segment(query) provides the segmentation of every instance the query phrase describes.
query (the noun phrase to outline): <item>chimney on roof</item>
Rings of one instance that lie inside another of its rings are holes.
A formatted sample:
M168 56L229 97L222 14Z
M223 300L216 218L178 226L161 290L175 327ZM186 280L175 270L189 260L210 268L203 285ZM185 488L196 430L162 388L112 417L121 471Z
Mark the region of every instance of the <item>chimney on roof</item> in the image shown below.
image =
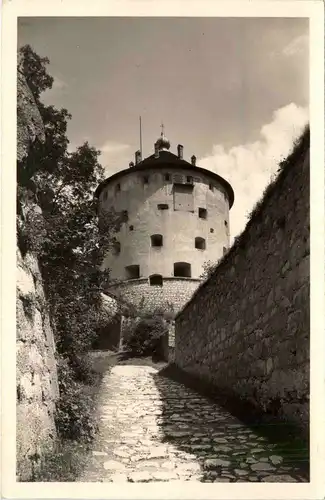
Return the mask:
M155 146L155 158L159 158L159 145L157 141L154 146Z
M179 159L183 159L183 145L179 144L177 147L178 157Z
M192 155L191 160L191 164L194 166L196 166L196 156L194 155Z
M139 150L138 149L135 153L135 163L136 165L141 162L141 151Z

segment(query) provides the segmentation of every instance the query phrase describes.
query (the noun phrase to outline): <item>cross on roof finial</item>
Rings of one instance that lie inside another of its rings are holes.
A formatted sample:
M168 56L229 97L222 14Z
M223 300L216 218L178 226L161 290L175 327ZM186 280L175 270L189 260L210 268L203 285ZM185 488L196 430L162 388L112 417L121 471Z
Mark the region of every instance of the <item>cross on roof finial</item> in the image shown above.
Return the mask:
M164 125L162 121L161 126L161 135L163 138L164 134Z

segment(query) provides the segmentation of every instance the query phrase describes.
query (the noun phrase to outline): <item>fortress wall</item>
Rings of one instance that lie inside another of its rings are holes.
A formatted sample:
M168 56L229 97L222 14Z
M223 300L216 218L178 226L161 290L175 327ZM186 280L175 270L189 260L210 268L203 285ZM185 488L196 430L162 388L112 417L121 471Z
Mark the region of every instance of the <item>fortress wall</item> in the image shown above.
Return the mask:
M113 206L116 211L127 211L128 219L115 236L122 246L118 256L108 252L103 263L103 268L110 268L112 279L127 280L125 267L131 265L140 265L140 277L147 277L153 274L159 274L165 277L174 277L174 262L186 262L191 264L191 278L199 278L205 261L222 257L225 248L229 248L229 203L223 187L201 173L196 173L195 168L178 170L173 167L158 169L147 168L143 171L132 172L131 167L127 174L112 181L100 194L99 204L101 216L105 218L105 212ZM194 181L193 198L193 211L174 210L173 183L179 181L180 175L184 181L187 176L192 176ZM161 234L163 238L163 247L152 247L150 237L154 234ZM203 237L206 241L206 250L195 249L195 237ZM199 207L207 209L207 218L203 219L198 216ZM168 204L167 210L160 210L157 204ZM143 183L143 176L148 176L149 180L148 184ZM170 181L165 181L165 174L170 174ZM210 190L209 185L213 181L214 191ZM120 191L116 192L116 185L120 185Z
M309 132L306 132L301 140L285 163L275 183L269 187L260 206L254 213L244 232L221 262L211 277L197 290L192 299L176 317L176 334L175 357L176 364L186 372L212 384L222 393L239 397L252 403L257 407L296 423L304 430L308 431L309 411L309 248Z
M163 286L150 286L149 282L147 278L141 278L143 279L131 280L119 283L115 285L110 285L108 291L114 293L117 297L121 296L124 300L138 308L145 310L152 311L158 308L162 308L167 312L172 312L177 313L191 297L202 281L198 279L180 278L165 278L163 281Z

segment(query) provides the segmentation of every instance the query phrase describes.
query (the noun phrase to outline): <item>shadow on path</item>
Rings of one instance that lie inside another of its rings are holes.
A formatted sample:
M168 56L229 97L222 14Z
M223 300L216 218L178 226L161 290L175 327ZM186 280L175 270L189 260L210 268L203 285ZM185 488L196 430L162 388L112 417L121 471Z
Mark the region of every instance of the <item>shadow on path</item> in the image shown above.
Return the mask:
M309 480L309 454L307 444L296 436L295 430L287 424L264 423L257 414L249 413L249 408L230 401L230 412L226 400L218 401L215 394L209 398L209 388L203 389L203 394L195 391L196 382L178 369L170 366L153 375L161 400L161 412L159 424L164 440L186 453L201 465L202 481L210 482L214 480L236 482L240 481L289 482L305 482Z

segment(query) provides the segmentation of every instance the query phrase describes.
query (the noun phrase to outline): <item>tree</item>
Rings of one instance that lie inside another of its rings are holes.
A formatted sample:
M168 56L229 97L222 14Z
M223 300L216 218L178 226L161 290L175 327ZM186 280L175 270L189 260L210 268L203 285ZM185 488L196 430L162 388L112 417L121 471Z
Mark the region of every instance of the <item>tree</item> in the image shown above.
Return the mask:
M52 106L45 106L40 99L42 93L46 90L52 88L53 79L47 72L46 66L49 64L48 58L42 58L35 53L29 45L25 45L19 49L19 69L23 73L27 83L34 97L42 118L44 126L46 139L44 143L36 142L27 158L23 169L19 168L17 171L19 185L23 186L30 187L32 176L37 188L41 205L44 200L45 205L41 207L43 210L50 209L47 205L48 197L50 196L51 188L47 183L54 180L58 181L63 171L64 173L69 141L67 137L67 124L71 116L65 108L59 110ZM38 175L38 179L34 179L36 171ZM52 177L48 175L52 173Z
M47 73L46 67L49 63L49 59L46 57L42 58L36 54L30 46L29 44L24 46L19 49L19 63L20 69L23 73L26 79L28 87L29 87L35 99L37 104L39 104L39 100L41 93L48 89L51 89L53 84L54 78Z
M39 256L47 297L49 301L58 350L61 354L68 358L76 376L81 377L81 365L82 355L89 350L101 318L101 282L109 280L109 272L100 272L100 266L105 252L114 242L114 234L121 222L119 215L110 211L106 214L104 223L99 228L96 203L93 194L96 187L104 177L104 171L98 160L100 152L86 142L72 152L68 152L67 124L71 116L66 109L57 109L53 106L46 106L40 100L42 92L52 87L53 79L47 72L48 59L39 57L30 46L25 46L20 49L20 66L37 103L44 123L46 139L44 144L36 143L28 156L26 172L18 175L18 187L32 186L37 201L41 207L42 213L34 212L29 223L30 237Z
M206 261L203 264L202 269L203 267L203 272L200 276L200 278L205 280L209 278L213 273L218 265L218 262Z

